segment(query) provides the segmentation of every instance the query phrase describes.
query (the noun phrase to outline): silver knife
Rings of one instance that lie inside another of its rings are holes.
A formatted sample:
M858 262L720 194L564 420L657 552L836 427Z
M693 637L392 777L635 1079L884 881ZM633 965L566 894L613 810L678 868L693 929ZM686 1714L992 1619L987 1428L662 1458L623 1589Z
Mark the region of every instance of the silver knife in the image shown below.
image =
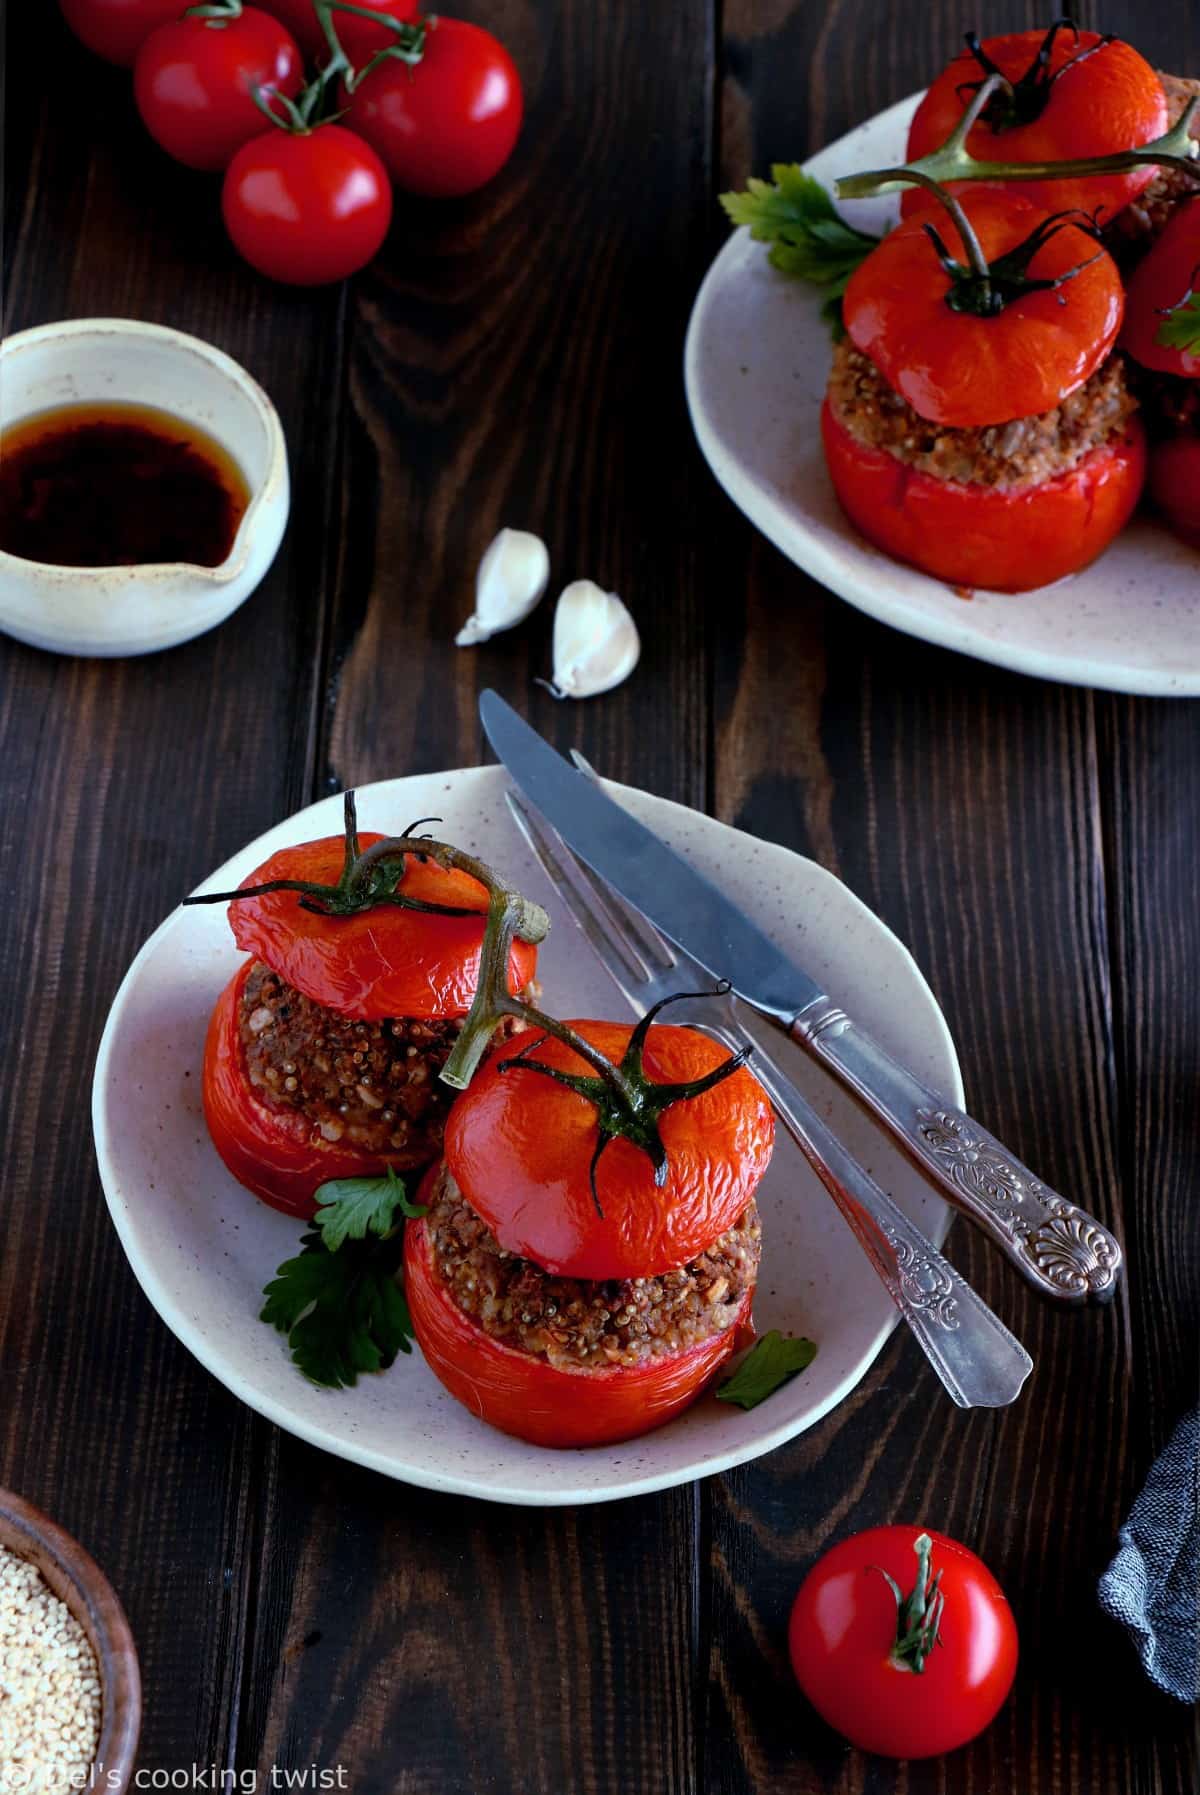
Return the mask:
M1110 1301L1119 1281L1123 1257L1118 1241L1098 1220L1049 1189L982 1126L900 1065L714 885L551 748L497 693L487 689L480 698L480 717L492 746L514 780L581 858L678 944L755 1008L778 1023L852 1092L956 1207L983 1229L1041 1294L1070 1304Z

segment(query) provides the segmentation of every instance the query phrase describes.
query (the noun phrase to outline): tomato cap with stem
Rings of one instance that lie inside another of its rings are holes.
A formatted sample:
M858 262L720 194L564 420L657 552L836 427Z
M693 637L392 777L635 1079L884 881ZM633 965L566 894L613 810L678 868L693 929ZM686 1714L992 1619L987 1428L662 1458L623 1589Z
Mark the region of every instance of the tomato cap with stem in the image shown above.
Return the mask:
M1200 181L1200 141L1191 136L1191 125L1200 110L1200 96L1191 100L1176 125L1148 144L1102 156L1046 162L993 161L977 158L966 148L966 138L996 93L1012 86L1000 73L989 73L965 113L940 148L907 164L841 177L835 183L835 196L844 200L879 196L911 186L966 181L1032 181L1120 173L1143 166L1180 168Z

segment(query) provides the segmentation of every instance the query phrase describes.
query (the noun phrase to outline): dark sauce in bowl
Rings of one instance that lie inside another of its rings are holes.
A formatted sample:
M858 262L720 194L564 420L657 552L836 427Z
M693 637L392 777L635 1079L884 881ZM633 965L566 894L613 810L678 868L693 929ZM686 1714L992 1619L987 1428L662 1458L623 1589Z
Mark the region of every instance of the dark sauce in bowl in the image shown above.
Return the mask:
M203 430L168 412L134 404L90 403L58 407L17 421L0 434L0 549L30 561L61 566L104 567L179 562L214 568L227 558L251 496L245 477L228 452Z

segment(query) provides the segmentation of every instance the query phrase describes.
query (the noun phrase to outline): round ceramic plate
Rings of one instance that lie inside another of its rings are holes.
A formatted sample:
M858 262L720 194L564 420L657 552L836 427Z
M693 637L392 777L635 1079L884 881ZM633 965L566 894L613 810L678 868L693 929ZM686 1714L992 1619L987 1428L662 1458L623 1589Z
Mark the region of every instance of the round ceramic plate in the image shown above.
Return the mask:
M255 1200L228 1175L207 1138L199 1092L207 1016L239 959L222 906L175 910L141 949L114 1002L100 1047L92 1099L97 1155L110 1212L134 1271L157 1312L194 1355L236 1395L276 1424L333 1453L418 1485L500 1501L541 1505L598 1501L675 1485L755 1457L813 1424L858 1384L897 1320L891 1301L832 1203L783 1132L760 1195L765 1247L755 1317L759 1328L807 1334L820 1344L813 1366L750 1413L708 1397L659 1432L617 1447L556 1452L527 1445L488 1428L451 1399L416 1353L347 1392L317 1389L291 1365L283 1338L257 1320L263 1286L297 1247L301 1226ZM612 789L641 819L709 874L924 1080L962 1102L956 1054L942 1016L909 952L839 881L811 862L665 801L619 787ZM395 834L417 817L442 817L441 833L485 858L548 907L554 923L539 964L547 1002L563 1015L624 1016L624 1003L590 954L507 816L503 770L490 767L384 782L359 791L362 826ZM780 1035L779 1051L847 1143L931 1237L943 1239L949 1216L943 1204L840 1092ZM331 797L281 824L214 872L207 889L230 889L280 846L341 831L341 801Z
M945 585L886 557L858 535L840 511L825 469L817 424L830 362L829 330L820 316L821 292L770 268L767 246L753 241L744 227L733 235L713 263L696 299L687 336L684 380L697 441L717 478L738 507L792 561L858 608L914 636L1001 666L1047 678L1132 693L1187 696L1200 694L1200 566L1195 553L1150 519L1139 517L1092 567L1052 586L1016 596L978 590L967 600ZM836 176L901 162L916 95L887 110L810 159L805 168L831 191ZM845 215L866 230L883 230L896 220L897 201L855 202Z

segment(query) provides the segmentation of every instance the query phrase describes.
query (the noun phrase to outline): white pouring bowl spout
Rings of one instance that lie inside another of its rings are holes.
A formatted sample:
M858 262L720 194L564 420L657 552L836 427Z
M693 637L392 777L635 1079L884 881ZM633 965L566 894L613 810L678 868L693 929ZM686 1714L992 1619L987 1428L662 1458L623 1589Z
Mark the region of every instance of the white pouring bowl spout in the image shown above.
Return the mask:
M183 562L109 567L75 567L34 562L0 550L0 630L38 648L87 656L129 656L161 650L193 638L223 622L259 585L277 554L289 513L289 481L285 440L276 409L257 383L229 356L199 339L162 326L121 319L88 319L47 324L13 335L0 344L0 432L39 412L74 404L133 403L165 411L208 432L240 466L251 495L228 557L213 568Z

